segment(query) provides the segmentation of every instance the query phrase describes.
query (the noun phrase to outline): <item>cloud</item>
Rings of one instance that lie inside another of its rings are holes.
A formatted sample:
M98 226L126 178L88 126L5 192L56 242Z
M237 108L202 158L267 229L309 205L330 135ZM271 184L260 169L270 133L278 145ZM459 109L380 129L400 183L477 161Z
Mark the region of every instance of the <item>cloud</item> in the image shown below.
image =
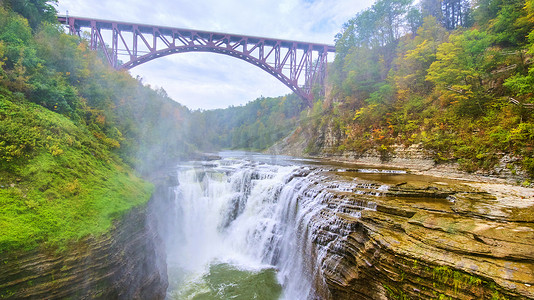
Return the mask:
M160 58L136 67L130 71L134 77L138 75L144 78L144 81L152 85L164 88L173 99L193 109L209 109L225 107L232 105L236 106L247 102L261 96L276 96L291 93L290 89L273 77L253 65L237 59L219 54L205 53L186 53Z
M143 0L117 1L95 0L59 0L58 11L63 15L67 9L70 15L149 24L268 37L332 44L335 35L344 23L359 11L371 5L373 0L356 1L352 0L284 0L277 1L267 0L200 0L192 1L178 0L149 1ZM173 55L157 59L133 68L130 72L134 76L141 76L145 82L153 86L163 87L173 99L191 108L211 109L243 104L261 96L277 96L290 93L290 89L286 87L275 78L256 67L238 59L218 54L206 53L187 53Z

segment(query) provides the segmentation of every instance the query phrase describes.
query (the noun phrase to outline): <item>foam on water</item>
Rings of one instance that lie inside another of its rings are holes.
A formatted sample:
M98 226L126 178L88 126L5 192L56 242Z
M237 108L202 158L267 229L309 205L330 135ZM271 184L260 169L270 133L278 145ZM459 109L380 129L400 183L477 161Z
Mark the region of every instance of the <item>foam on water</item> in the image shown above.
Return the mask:
M254 274L270 269L276 270L278 282L283 286L282 299L313 299L320 269L318 265L324 258L328 247L336 247L337 240L313 242L319 239L316 232L321 228L327 228L333 232L348 233L352 229L339 218L339 213L358 218L362 210L377 208L368 202L341 201L333 207L329 201L333 196L332 191L358 193L359 184L352 182L342 182L323 186L318 183L325 179L321 172L290 164L275 165L227 158L204 164L192 164L178 168L178 186L174 187L175 226L172 236L167 239L167 249L169 273L171 284L169 298L193 298L197 294L207 293L207 283L210 279L209 275L214 266L222 264ZM367 186L374 194L386 190L387 186ZM230 286L233 292L240 287ZM225 284L220 284L221 288L228 290Z

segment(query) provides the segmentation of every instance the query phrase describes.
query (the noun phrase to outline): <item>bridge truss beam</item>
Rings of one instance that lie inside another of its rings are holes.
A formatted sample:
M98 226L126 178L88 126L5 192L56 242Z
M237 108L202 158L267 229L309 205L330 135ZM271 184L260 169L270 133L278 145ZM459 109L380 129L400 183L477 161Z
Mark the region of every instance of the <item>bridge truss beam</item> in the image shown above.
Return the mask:
M70 34L81 36L83 32L89 33L89 42L91 50L102 50L110 65L118 69L130 69L136 66L154 59L176 53L195 52L212 52L232 56L257 66L275 77L287 86L298 95L311 107L313 100L312 87L316 84L323 84L326 74L328 52L335 52L335 47L328 45L232 34L129 23L59 15L58 20L68 26Z

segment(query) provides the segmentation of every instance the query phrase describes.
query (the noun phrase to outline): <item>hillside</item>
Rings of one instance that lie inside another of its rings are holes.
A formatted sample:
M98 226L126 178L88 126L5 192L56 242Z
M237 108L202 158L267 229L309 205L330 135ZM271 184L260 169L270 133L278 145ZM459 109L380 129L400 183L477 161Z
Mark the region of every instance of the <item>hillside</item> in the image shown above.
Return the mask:
M490 174L504 161L508 173L521 175L526 186L534 175L534 66L531 62L534 49L534 8L531 0L497 1L423 0L417 6L408 0L379 0L370 8L359 13L345 24L336 39L336 58L330 65L326 96L317 100L310 110L294 94L276 98L260 98L243 106L210 111L191 111L171 100L163 89L155 90L126 73L113 70L104 63L100 54L88 50L85 40L64 34L55 21L55 11L48 1L34 1L31 6L20 6L17 1L4 1L0 10L0 188L3 229L6 233L0 249L34 246L41 242L64 244L70 239L105 231L117 215L147 200L152 187L134 175L147 173L196 150L239 149L265 150L281 139L308 155L372 154L386 160L402 147L419 146L438 163L454 163L467 172L483 171ZM118 197L114 199L96 197L98 193ZM117 195L118 185L129 187ZM52 212L62 211L65 215L55 216ZM106 207L101 203L117 203Z
M301 120L301 114L307 106L295 93L285 96L270 98L261 97L241 106L234 106L222 109L192 112L190 116L190 129L188 141L202 150L207 151L222 149L242 149L260 151L269 147L292 132Z
M142 173L147 173L165 164L169 160L175 160L189 152L190 146L185 142L186 120L189 110L168 98L164 90L154 90L124 72L115 71L102 61L98 54L88 50L85 40L65 34L55 20L55 9L46 1L33 1L22 7L17 1L3 1L0 7L0 252L22 248L30 249L38 246L64 248L69 242L90 235L98 236L108 231L117 218L132 208L147 203L152 193L152 185L138 177Z
M505 161L509 172L532 178L534 174L534 66L531 61L534 50L534 8L532 0L496 1L445 1L423 0L416 7L406 0L379 0L370 8L359 13L346 23L336 38L336 57L329 70L329 92L325 100L316 102L310 120L297 131L309 134L307 153L313 155L335 155L350 152L360 156L370 152L386 160L400 147L419 146L432 156L436 163L457 163L463 171L473 172L479 170L491 174L498 163Z

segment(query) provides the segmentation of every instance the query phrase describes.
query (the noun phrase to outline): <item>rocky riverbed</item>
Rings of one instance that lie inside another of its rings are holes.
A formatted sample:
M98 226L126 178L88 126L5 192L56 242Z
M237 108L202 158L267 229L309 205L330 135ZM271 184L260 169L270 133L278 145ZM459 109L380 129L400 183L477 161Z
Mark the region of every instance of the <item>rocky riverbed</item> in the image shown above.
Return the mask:
M334 219L343 226L325 226L318 229L318 244L328 249L322 264L322 272L330 299L534 299L534 190L498 183L461 181L442 178L404 174L385 174L378 170L369 172L347 169L329 173L329 180L338 184L327 186L334 195L328 205L334 209L322 214ZM375 204L377 209L361 211L361 216L356 219L350 212L352 202L362 205L362 201ZM344 182L351 182L356 178L367 180L367 184L359 184L356 190L341 191L335 187Z

